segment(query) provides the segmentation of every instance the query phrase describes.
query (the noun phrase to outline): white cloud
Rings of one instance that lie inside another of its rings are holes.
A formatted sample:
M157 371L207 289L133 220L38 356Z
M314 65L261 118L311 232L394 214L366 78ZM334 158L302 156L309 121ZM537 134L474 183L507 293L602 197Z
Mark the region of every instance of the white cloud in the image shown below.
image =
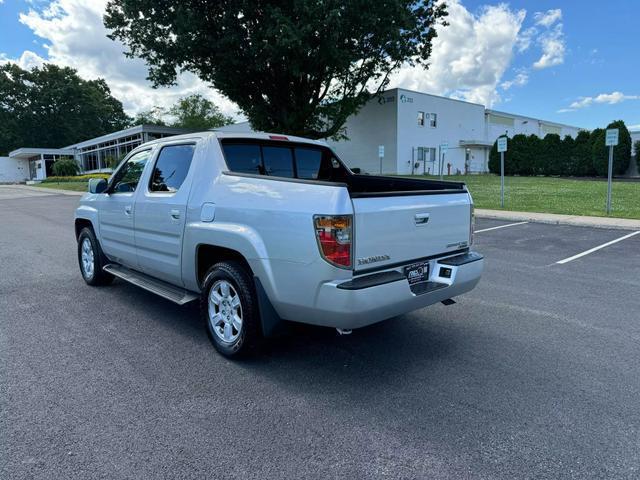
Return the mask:
M538 39L538 41L542 48L542 56L533 65L534 68L541 69L552 67L564 63L564 57L566 49L563 31L563 26L560 22L552 29L542 34Z
M107 81L115 97L122 101L127 112L131 114L157 106L166 107L173 104L179 97L194 93L200 93L213 101L227 114L236 116L237 106L190 73L180 74L176 87L153 89L146 78L148 74L147 68L143 60L124 57L125 46L106 37L107 32L102 22L107 0L52 0L45 9L32 9L27 13L20 15L20 21L27 26L39 37L45 40L44 46L47 51L47 61L63 66L75 68L83 78L92 79L100 77ZM17 61L25 67L40 63L45 60L26 50Z
M403 67L392 79L391 86L398 86L440 95L447 95L490 106L499 100L497 88L505 72L512 62L520 30L526 14L524 10L512 10L505 4L483 7L476 16L470 12L457 0L447 2L449 14L447 20L450 26L438 28L438 37L434 38L433 49L429 70L418 67Z
M553 24L562 20L562 13L561 9L553 9L546 12L535 12L534 17L535 23L548 28L553 25Z
M513 79L502 82L500 86L505 90L507 90L514 86L523 86L528 83L529 77L526 72L519 72Z
M558 110L559 113L565 113L592 106L594 104L607 104L611 105L620 103L629 100L640 100L640 95L626 95L619 91L615 91L610 93L603 93L595 96L581 97L569 105L569 107Z

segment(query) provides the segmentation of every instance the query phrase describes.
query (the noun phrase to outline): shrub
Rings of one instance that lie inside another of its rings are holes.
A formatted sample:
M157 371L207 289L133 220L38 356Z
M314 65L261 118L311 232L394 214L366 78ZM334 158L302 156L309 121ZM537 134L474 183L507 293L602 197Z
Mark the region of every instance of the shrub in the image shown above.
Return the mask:
M630 163L631 155L631 136L623 121L614 121L607 126L607 129L614 128L619 128L619 143L614 149L613 175L621 175L625 173ZM600 129L596 135L592 136L592 153L593 165L596 175L606 177L608 174L608 168L609 148L605 144L605 130Z
M51 176L46 178L42 183L54 183L77 182L85 182L92 178L101 178L108 179L110 176L110 174L104 173L95 173L93 174L88 174L72 176Z
M634 146L636 161L638 165L638 169L640 170L640 140L639 140L634 143Z
M79 169L77 163L74 159L68 158L62 158L55 161L53 165L52 170L55 176L73 176L77 175Z
M538 159L538 174L543 175L549 175L556 176L567 173L563 169L563 161L562 154L563 146L561 138L558 134L547 134L542 140L540 147L540 153Z

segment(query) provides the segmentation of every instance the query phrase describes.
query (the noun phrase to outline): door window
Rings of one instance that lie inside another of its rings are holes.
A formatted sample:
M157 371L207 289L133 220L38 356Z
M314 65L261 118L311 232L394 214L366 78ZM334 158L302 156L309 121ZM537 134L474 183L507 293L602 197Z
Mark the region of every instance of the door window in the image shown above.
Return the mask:
M185 179L189 170L195 149L195 145L171 145L162 148L155 165L151 178L149 188L150 192L159 192L174 193L178 191Z
M135 191L145 166L150 156L150 150L146 150L137 153L130 157L115 174L110 185L114 186L110 189L112 193L130 193Z

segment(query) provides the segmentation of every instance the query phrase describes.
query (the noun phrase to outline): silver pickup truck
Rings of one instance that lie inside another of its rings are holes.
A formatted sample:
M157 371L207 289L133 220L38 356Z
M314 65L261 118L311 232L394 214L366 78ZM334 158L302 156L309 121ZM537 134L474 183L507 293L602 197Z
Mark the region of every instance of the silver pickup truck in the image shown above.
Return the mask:
M464 183L353 174L323 142L281 135L207 132L166 138L144 144L129 153L108 181L94 178L75 213L75 223L80 271L88 285L107 285L117 276L179 304L199 300L204 323L214 347L227 357L243 353L280 329L285 320L337 328L342 333L439 302L452 303L451 298L469 291L480 281L484 257L470 250L473 239L473 203Z

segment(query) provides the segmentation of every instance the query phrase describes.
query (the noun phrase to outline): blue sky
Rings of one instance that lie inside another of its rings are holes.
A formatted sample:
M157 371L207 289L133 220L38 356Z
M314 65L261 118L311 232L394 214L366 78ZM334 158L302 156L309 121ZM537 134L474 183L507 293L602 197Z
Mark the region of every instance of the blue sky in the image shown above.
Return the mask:
M637 51L639 0L616 0L605 2L590 0L515 0L504 2L473 0L448 0L451 26L441 29L429 70L403 68L392 80L392 86L400 86L482 103L492 108L589 128L604 126L612 120L621 119L640 131L640 56ZM225 112L237 115L237 107L189 73L181 75L177 86L169 89L152 90L147 83L145 66L141 61L123 58L123 46L107 40L100 20L107 0L0 0L0 61L18 61L23 66L36 65L44 61L75 67L86 78L104 77L130 114L156 105L167 106L184 94L202 93L218 103Z

